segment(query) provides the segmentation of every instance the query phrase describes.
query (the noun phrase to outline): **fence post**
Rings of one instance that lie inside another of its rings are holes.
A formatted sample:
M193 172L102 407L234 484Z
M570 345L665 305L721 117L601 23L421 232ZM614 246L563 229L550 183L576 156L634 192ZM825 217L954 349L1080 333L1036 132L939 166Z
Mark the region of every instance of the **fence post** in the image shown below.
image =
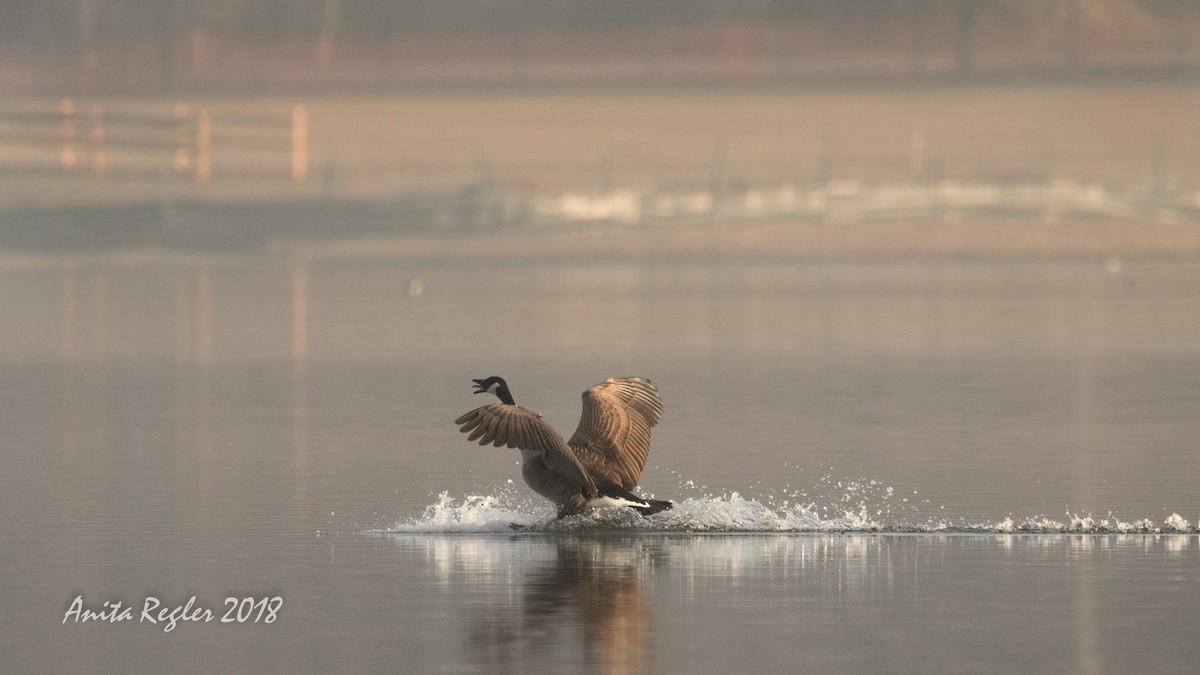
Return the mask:
M90 123L88 136L89 144L89 152L88 157L90 170L97 175L106 171L107 163L105 144L105 130L103 124L103 110L99 104L94 104L90 111Z
M211 154L212 132L211 118L208 111L197 111L196 120L196 143L195 174L196 182L200 184L207 184L211 177Z
M920 178L924 174L925 168L925 135L923 131L918 130L914 130L911 135L909 164L910 176L914 179Z
M1163 132L1159 132L1155 137L1152 148L1152 188L1154 197L1161 197L1166 190L1167 182L1167 174L1166 167L1167 163L1166 140Z
M191 128L188 122L189 112L188 107L180 101L172 110L172 117L175 123L174 134L173 138L175 146L172 157L172 169L178 174L187 174L191 163L190 151L191 141Z
M292 111L292 128L291 139L292 143L291 164L291 178L298 182L306 179L308 171L308 119L306 106L296 105Z
M60 117L59 131L61 146L59 160L60 167L64 170L73 170L77 165L77 155L75 143L76 125L74 118L76 108L74 100L68 97L60 100L57 107L57 111Z
M820 134L817 160L815 170L814 180L818 183L827 184L832 180L833 170L833 143L832 134L829 130L825 130Z
M615 180L615 162L611 147L608 147L601 158L599 169L599 190L604 194L610 194L616 189Z
M726 163L727 151L727 144L725 138L718 138L714 144L710 168L709 181L709 189L711 197L710 225L722 224L721 220L724 212L727 189Z

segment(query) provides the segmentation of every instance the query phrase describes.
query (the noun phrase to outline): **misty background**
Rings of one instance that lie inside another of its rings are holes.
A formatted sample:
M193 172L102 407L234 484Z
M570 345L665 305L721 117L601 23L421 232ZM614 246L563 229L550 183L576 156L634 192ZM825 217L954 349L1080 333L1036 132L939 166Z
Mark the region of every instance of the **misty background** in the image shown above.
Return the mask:
M1194 472L1200 416L1200 3L1171 0L606 1L536 0L17 0L0 3L0 482L1 668L3 672L372 672L417 671L686 672L806 663L862 671L1186 672L1195 659L1199 501ZM468 444L451 420L479 403L471 378L505 376L516 398L568 436L579 417L579 392L606 377L629 374L653 379L667 408L638 490L678 504L665 518L566 532L512 534L509 524L547 522L553 509L522 484L516 451ZM167 636L153 625L63 623L71 598L134 604L148 596L220 608L223 597L283 597L284 610L272 625L191 624Z
M9 2L0 11L0 82L10 94L150 93L172 96L209 92L352 91L495 87L759 84L921 81L1027 76L1069 78L1139 74L1193 76L1200 58L1200 10L1185 0L897 0L882 2L859 0L600 2L581 0L440 1L240 0L65 0L54 2Z
M959 213L1050 220L1084 217L1104 228L1133 216L1157 225L1195 220L1200 141L1194 83L1200 68L1200 13L1193 3L1167 0L973 0L601 3L560 0L496 2L182 1L81 0L49 3L13 2L0 7L0 208L6 215L0 245L23 250L164 246L254 250L272 241L483 233L547 227L560 234L578 232L578 225L608 227L792 223L791 240L809 224L921 220L930 232ZM820 250L858 250L880 237L847 229L800 236ZM1158 250L1195 246L1188 232L1104 235ZM1107 246L1069 233L1034 249ZM634 249L686 250L690 244L655 237ZM770 254L775 233L737 246ZM930 244L912 241L901 250L926 250Z

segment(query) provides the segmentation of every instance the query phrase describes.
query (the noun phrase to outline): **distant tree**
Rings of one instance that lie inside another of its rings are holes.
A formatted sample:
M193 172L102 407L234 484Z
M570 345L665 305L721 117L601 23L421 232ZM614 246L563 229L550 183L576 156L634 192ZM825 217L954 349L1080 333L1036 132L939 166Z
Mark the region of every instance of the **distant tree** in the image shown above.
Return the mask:
M89 59L93 57L97 44L97 30L101 9L101 0L77 0L79 37L79 45Z
M332 60L334 38L339 26L341 10L341 0L323 0L323 7L319 37L317 43L317 62L322 65L328 65Z
M154 36L158 45L159 77L159 86L164 95L171 96L176 93L178 81L177 47L179 43L182 30L182 0L162 0L162 2L152 7L151 12L155 19Z
M977 25L984 6L995 0L958 0L956 21L955 65L957 74L961 77L969 77L973 70L974 43Z

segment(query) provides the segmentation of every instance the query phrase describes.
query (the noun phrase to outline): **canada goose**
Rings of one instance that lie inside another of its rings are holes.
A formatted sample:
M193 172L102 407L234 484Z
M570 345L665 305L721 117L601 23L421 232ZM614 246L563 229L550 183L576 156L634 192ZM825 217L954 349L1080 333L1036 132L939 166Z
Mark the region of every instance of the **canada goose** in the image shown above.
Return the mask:
M594 504L617 504L631 507L643 515L650 515L673 507L670 501L644 499L633 493L648 456L651 429L661 418L663 411L661 398L650 380L639 377L610 378L584 392L582 416L575 434L567 442L537 413L516 404L503 378L493 376L474 380L476 393L496 394L500 401L474 409L455 420L469 441L521 449L522 476L533 490L558 505L558 518L587 511Z

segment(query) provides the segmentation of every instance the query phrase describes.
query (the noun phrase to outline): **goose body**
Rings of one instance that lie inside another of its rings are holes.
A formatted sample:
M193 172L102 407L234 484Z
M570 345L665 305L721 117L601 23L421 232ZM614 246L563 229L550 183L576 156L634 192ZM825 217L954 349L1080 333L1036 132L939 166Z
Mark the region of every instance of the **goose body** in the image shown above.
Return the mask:
M540 414L516 404L504 379L495 376L475 381L476 393L493 393L500 401L474 409L455 420L469 441L520 449L522 457L522 476L531 489L558 505L558 518L580 513L600 504L626 506L646 515L671 508L672 502L640 498L634 492L648 456L651 430L661 418L664 409L658 391L648 379L639 377L610 378L583 392L583 408L579 426L569 440L565 440Z

